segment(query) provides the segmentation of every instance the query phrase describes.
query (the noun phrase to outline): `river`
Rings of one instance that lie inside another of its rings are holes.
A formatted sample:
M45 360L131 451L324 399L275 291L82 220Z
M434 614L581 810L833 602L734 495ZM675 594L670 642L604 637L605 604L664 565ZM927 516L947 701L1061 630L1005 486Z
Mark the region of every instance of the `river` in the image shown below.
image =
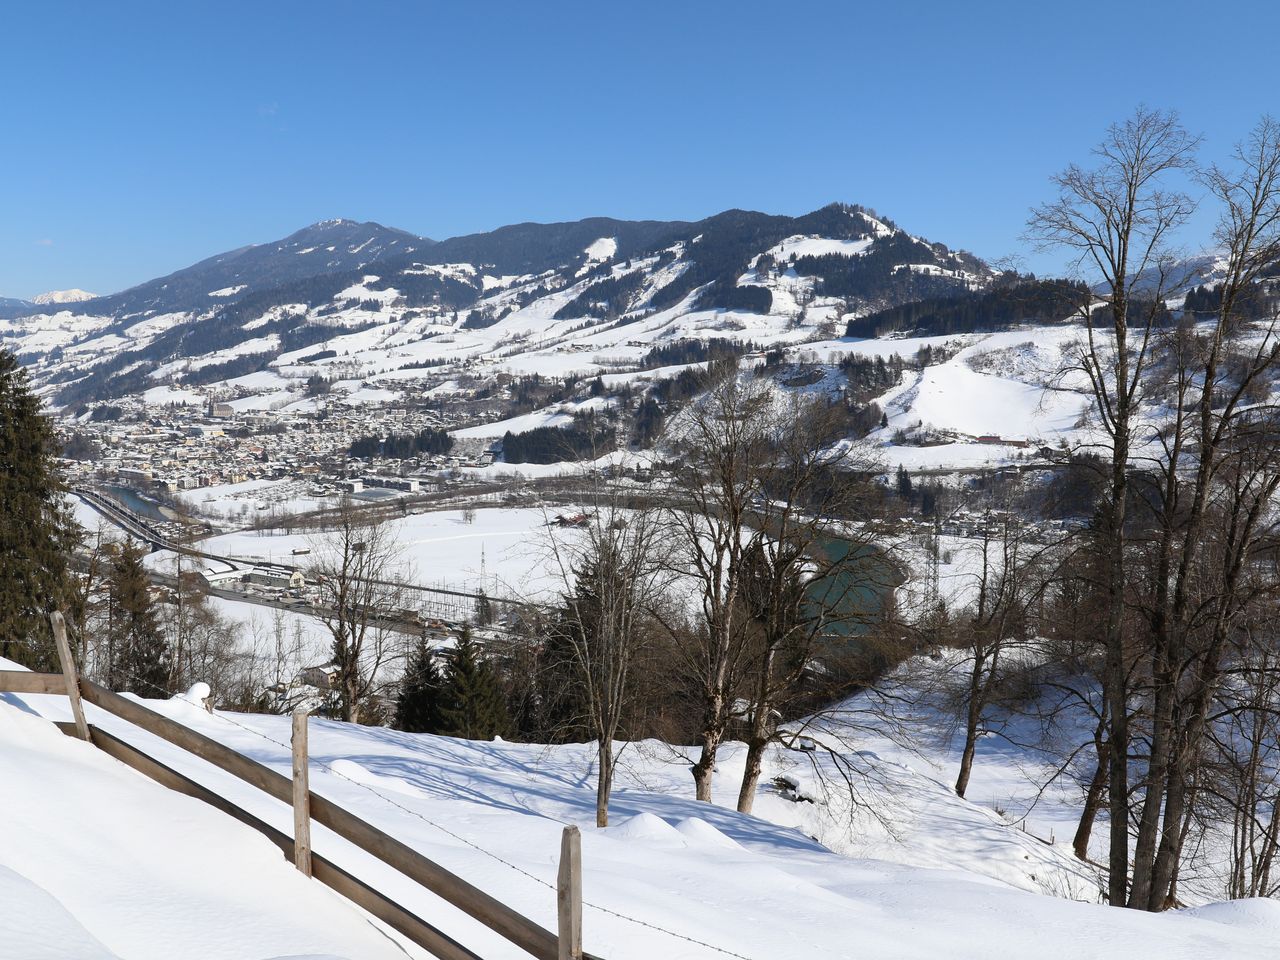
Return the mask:
M103 492L120 502L133 513L148 520L162 522L172 519L164 513L160 504L145 497L131 488L112 485L102 486Z

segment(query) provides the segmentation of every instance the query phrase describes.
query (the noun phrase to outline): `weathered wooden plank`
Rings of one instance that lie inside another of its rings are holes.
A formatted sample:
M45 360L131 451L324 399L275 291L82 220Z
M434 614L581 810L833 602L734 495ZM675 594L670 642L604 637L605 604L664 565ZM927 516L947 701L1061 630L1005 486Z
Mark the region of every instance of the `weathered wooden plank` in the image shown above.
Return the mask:
M311 818L383 861L540 960L558 960L558 936L384 832L362 820L323 797L310 794ZM196 732L93 682L83 681L84 699L210 762L256 786L285 804L292 805L292 780Z
M481 960L480 956L462 945L446 934L325 858L312 853L313 878L331 888L442 960ZM105 752L168 788L200 800L263 834L279 848L286 858L293 858L295 845L292 838L200 784L107 732L90 726L91 741ZM74 723L58 723L59 728L68 735L76 736Z
M0 693L66 695L67 691L65 679L61 674L49 673L35 673L27 671L7 670L0 670Z
M398 870L540 960L558 960L557 936L471 884L463 880L393 837L354 816L324 797L313 794L311 798L312 818Z
M52 632L54 636L64 677L65 689L70 701L74 721L79 738L86 741L91 740L83 711L79 686L77 669L68 642L65 620L61 611L54 611L49 614Z
M581 844L581 836L578 826L569 825L563 829L558 876L557 895L559 960L583 960L582 929Z
M292 767L295 852L294 856L296 868L308 877L312 875L312 858L310 834L309 779L307 732L308 711L300 706L292 714Z
M85 680L82 684L82 693L88 702L188 751L257 787L276 799L288 805L292 805L292 786L289 778L185 726L155 712L94 682Z

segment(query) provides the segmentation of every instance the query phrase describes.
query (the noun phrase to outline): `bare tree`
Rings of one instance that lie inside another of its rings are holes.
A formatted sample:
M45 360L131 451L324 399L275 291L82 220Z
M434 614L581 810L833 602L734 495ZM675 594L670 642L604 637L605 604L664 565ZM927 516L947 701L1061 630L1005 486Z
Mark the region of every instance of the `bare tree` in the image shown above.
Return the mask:
M1212 745L1204 791L1213 816L1229 822L1229 851L1223 892L1230 898L1265 897L1280 895L1280 878L1275 875L1276 856L1280 848L1280 648L1276 647L1275 616L1270 610L1237 633L1232 654L1236 665L1219 698L1217 712L1207 731ZM1205 824L1211 830L1216 824Z
M883 588L890 564L875 554L869 529L850 523L858 514L863 484L848 472L851 466L866 468L833 451L843 432L839 411L822 399L796 396L766 419L768 448L760 465L762 494L752 502L749 520L756 531L743 558L744 601L751 624L744 661L746 757L737 810L748 813L752 810L766 748L777 738L777 724L812 666L823 641L839 644L869 617L867 597Z
M637 659L648 645L656 627L651 617L672 577L660 549L663 531L657 513L650 509L627 509L618 494L598 488L586 526L573 529L568 538L553 537L552 550L564 590L564 606L560 627L572 658L571 673L586 715L584 719L597 744L596 826L608 826L608 807L618 755L615 746L636 695L632 674Z
M1253 296L1260 276L1280 258L1280 126L1264 119L1247 144L1236 148L1234 170L1211 167L1202 177L1224 212L1215 238L1225 253L1225 276L1215 290L1218 304L1210 322L1191 314L1167 339L1171 417L1159 436L1159 454L1150 468L1155 535L1149 564L1150 678L1152 690L1150 748L1135 846L1130 905L1155 911L1172 903L1194 763L1202 755L1203 709L1213 696L1231 628L1255 587L1247 573L1259 546L1274 535L1269 500L1280 480L1270 446L1279 426L1274 407L1256 400L1266 395L1280 356L1274 315L1266 316Z
M1104 516L1098 538L1107 603L1103 637L1106 653L1105 687L1110 719L1109 784L1110 829L1109 896L1113 905L1127 902L1129 872L1128 659L1125 648L1125 513L1129 495L1130 452L1152 338L1171 276L1168 248L1171 233L1186 221L1193 207L1186 194L1167 188L1168 175L1189 169L1198 141L1186 132L1175 114L1139 108L1128 120L1112 126L1096 150L1097 166L1089 171L1073 164L1053 180L1060 195L1032 213L1028 232L1041 248L1066 248L1074 254L1077 268L1094 282L1095 298L1085 298L1076 306L1087 337L1077 359L1092 388L1095 411L1109 441L1110 473Z
M331 518L332 528L313 537L311 576L318 585L318 616L331 633L337 707L342 719L355 723L370 716L371 701L391 682L388 669L406 655L406 636L396 631L403 591L396 582L401 574L399 550L393 526L377 517L364 513L346 499Z
M667 510L669 524L680 549L674 567L695 584L700 615L692 643L673 646L680 671L698 691L702 717L699 734L700 754L692 769L697 800L710 801L717 752L726 734L743 671L750 634L743 598L743 561L760 533L749 526L754 501L762 495L762 467L770 446L769 420L772 394L767 384L728 368L703 396L688 408L675 428L678 464L676 501Z
M1011 510L988 510L983 517L976 602L958 626L965 654L958 664L965 673L956 696L963 727L963 742L955 792L963 798L969 785L978 743L992 712L1008 694L1009 655L1016 644L1028 640L1029 609L1044 584L1036 569L1044 562L1047 549L1030 543L1025 522Z

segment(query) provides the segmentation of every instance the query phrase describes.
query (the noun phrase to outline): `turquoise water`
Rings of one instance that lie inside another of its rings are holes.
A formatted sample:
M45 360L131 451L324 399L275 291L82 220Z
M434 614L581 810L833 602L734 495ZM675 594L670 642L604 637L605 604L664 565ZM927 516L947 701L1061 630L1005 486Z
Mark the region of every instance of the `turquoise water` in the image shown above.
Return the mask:
M812 582L808 590L810 603L829 609L829 623L825 631L827 641L847 641L867 633L882 616L892 591L902 583L902 575L884 552L873 545L834 538L824 541L821 547L831 562L842 561L832 575Z
M141 517L157 521L164 521L168 518L161 512L157 503L144 497L136 491L129 488L116 486L103 486L103 491L120 502L131 511Z

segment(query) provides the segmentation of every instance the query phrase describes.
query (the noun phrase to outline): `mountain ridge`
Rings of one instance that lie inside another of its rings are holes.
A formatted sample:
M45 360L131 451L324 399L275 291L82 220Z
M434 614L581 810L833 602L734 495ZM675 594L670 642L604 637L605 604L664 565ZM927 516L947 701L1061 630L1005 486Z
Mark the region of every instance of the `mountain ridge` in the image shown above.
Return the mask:
M996 272L977 257L913 235L867 208L838 202L797 217L734 209L696 221L630 221L601 217L547 224L528 222L437 242L373 222L322 220L276 241L236 248L120 292L50 310L36 306L0 321L0 339L31 368L35 381L59 404L79 404L142 391L168 377L206 383L292 363L288 354L343 353L359 331L395 347L401 360L382 358L379 363L466 363L500 352L528 351L552 341L574 351L602 347L609 338L584 333L626 327L614 340L651 344L682 336L727 340L759 327L762 342L814 339L824 330L836 332L845 316L986 287ZM657 313L664 321L645 330L641 321Z

